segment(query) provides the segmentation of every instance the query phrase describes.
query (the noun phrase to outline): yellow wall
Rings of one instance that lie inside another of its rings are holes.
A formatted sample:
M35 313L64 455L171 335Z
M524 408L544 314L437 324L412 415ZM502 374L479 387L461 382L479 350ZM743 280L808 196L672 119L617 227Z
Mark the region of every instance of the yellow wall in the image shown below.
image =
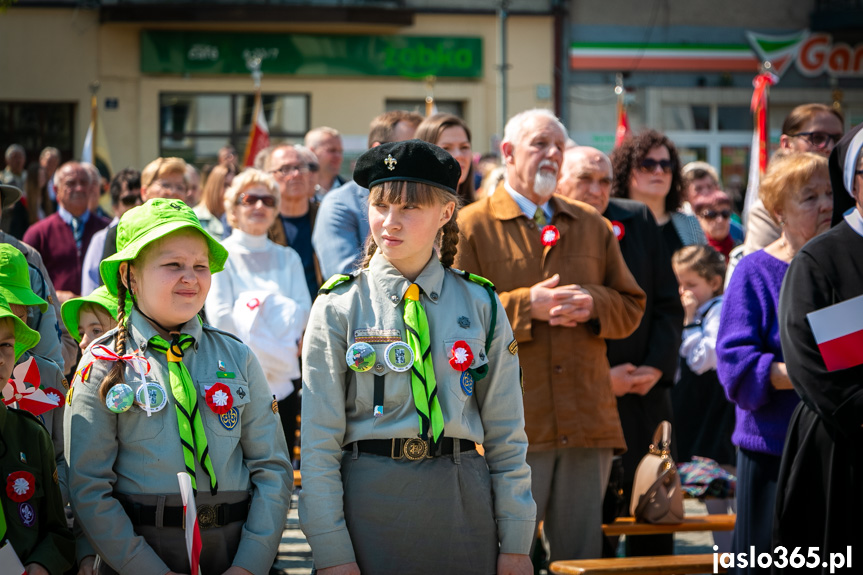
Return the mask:
M0 17L0 77L7 79L0 88L0 99L24 101L73 101L78 103L75 144L79 152L89 123L89 84L96 79L101 83L99 99L117 98L117 110L100 110L115 169L130 166L141 168L158 154L159 112L159 93L165 91L214 92L250 92L251 78L208 76L141 76L139 30L156 28L311 33L341 33L479 36L483 37L484 65L483 78L468 81L439 79L434 92L437 99L464 101L465 118L473 132L474 149L479 152L489 151L491 137L500 133L498 103L497 20L492 16L458 15L418 15L412 27L360 26L347 25L199 24L146 25L109 23L100 25L96 11L12 8ZM329 124L347 135L365 138L370 120L384 110L385 99L425 99L425 83L394 78L351 78L264 76L263 91L310 94L311 127ZM508 31L509 50L508 115L533 107L552 107L552 101L536 99L536 87L553 83L553 38L551 18L535 16L510 17Z

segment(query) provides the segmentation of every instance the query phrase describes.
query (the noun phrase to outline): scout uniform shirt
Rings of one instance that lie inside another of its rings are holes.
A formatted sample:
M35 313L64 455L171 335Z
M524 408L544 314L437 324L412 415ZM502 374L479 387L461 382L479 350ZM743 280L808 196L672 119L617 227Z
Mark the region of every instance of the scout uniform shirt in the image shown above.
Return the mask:
M304 338L302 456L303 486L299 500L300 524L314 551L316 565L332 565L355 560L344 517L341 470L342 446L358 440L418 437L419 422L412 394L410 372L394 372L383 361L385 347L393 341L406 341L403 298L411 283L378 252L357 278L317 297ZM525 461L527 447L516 344L504 311L497 297L497 321L491 347L486 355L485 347L491 313L489 296L484 288L444 268L434 255L415 282L421 288L421 302L427 315L438 396L445 423L445 436L482 443L492 480L494 507L502 553L528 553L535 529L535 505L530 490L530 471ZM488 363L488 376L475 382L470 395L461 388L461 374L448 363L455 341L466 341L474 355L474 369ZM347 347L358 341L370 342L376 350L376 365L369 371L360 374L349 369L346 358ZM374 417L373 392L375 375L385 375L383 415Z
M0 500L7 527L7 536L22 564L37 563L43 566L53 575L62 574L74 564L74 545L72 533L67 527L58 482L58 475L51 440L46 431L32 415L8 408L0 403L0 432L5 448L0 457L0 475L4 482L0 496Z
M119 501L110 494L179 494L177 473L186 470L165 353L149 349L149 340L158 333L135 309L129 315L126 351L139 350L149 360L150 370L146 380L162 384L168 399L164 407L148 416L137 404L121 414L109 411L97 388L114 363L93 358L97 343L113 349L115 329L93 344L82 357L80 374L73 382L65 419L65 445L72 505L80 524L97 553L110 565L122 573L147 574L166 572L166 564L136 531ZM184 362L199 393L198 404L220 493L250 491L253 499L233 563L255 573L268 572L282 535L289 504L293 478L283 434L262 369L249 348L227 334L202 325L197 316L182 326L181 333L193 336L195 343L185 350ZM217 415L207 406L204 390L218 382L230 387L234 407L224 416ZM209 496L209 478L197 462L198 504ZM135 391L140 385L140 376L126 364L125 381Z

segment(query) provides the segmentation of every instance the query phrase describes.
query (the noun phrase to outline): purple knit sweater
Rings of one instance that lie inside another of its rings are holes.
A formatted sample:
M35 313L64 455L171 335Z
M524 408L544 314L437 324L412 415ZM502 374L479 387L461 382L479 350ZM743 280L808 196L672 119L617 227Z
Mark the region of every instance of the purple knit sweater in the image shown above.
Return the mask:
M783 362L779 333L778 306L781 284L789 265L760 250L742 259L734 271L724 296L717 342L718 374L727 396L736 406L736 422L732 440L734 444L747 450L781 456L787 429L793 412L800 399L793 390L775 390L770 383L770 368L773 361Z

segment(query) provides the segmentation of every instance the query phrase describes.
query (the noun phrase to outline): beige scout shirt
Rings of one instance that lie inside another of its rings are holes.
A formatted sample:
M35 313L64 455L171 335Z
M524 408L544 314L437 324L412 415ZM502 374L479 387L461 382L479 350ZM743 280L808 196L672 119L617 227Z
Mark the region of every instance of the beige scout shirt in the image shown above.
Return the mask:
M405 341L403 296L411 283L379 253L357 278L316 299L304 339L302 455L303 486L299 502L300 524L309 541L318 569L355 561L343 511L343 488L339 469L343 445L359 440L417 437L420 427L411 391L410 372L391 372L381 360L388 343L374 344L378 360L373 370L360 374L347 368L346 350L367 329ZM491 348L486 358L485 345L490 319L490 298L484 288L445 269L433 256L416 281L422 291L421 299L430 326L431 352L447 437L466 439L483 444L492 480L495 512L502 553L528 553L533 535L536 509L530 490L530 470L525 461L527 445L517 356L507 350L514 337L500 301L496 297L497 321ZM459 339L467 342L474 354L474 367L488 363L490 373L476 384L473 395L467 396L460 387L460 372L450 367L448 353ZM382 417L373 417L374 374L385 375L384 412Z
M101 557L121 573L148 575L168 573L169 569L142 537L135 535L132 523L113 494L179 494L177 474L185 468L165 353L148 350L148 341L157 331L135 310L130 314L127 350L140 349L152 367L147 379L164 384L169 398L164 408L148 417L137 405L120 415L109 411L98 393L99 384L113 363L92 358L93 346L83 356L81 366L94 362L86 381L76 375L64 423L69 487L73 509L89 541ZM272 410L272 397L260 365L248 347L227 334L202 325L196 316L184 325L181 332L194 336L195 344L187 349L183 360L200 393L198 402L220 491L251 491L252 502L233 564L255 573L266 573L270 568L279 544L290 503L293 475L279 418ZM237 424L228 430L206 404L204 387L222 381L232 390L233 402L239 413ZM206 473L196 465L200 496L208 494ZM126 381L134 390L140 385L137 373L127 366L125 372ZM96 342L113 350L115 330ZM234 372L235 378L217 377L217 371Z

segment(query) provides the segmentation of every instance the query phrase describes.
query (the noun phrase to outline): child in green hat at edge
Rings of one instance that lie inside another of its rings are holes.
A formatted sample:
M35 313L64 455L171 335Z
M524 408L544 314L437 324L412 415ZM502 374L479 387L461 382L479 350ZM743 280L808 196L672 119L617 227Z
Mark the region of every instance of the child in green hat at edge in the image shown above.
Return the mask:
M0 294L5 298L12 313L33 330L34 326L28 325L28 320L37 314L29 313L33 307L44 313L48 307L48 303L37 295L31 287L28 265L24 254L10 244L0 244ZM59 483L64 503L68 501L68 492L66 484L66 469L64 456L63 421L64 404L61 400L59 406L37 416L48 432L52 439L55 461L58 469ZM69 385L61 369L55 362L28 349L22 352L15 365L28 361L32 356L39 371L39 381L44 389L55 389L59 398L65 397ZM0 388L6 385L7 379L0 379ZM14 408L20 408L17 402L9 405Z
M24 567L28 575L60 575L73 565L74 545L72 534L66 524L51 440L47 432L37 419L25 411L9 408L0 400L0 442L4 448L0 452L0 477L5 478L5 484L0 491L0 563L5 568L13 567L15 557ZM7 381L11 375L16 359L40 340L39 334L31 329L12 312L5 298L0 294L0 381Z
M177 472L188 472L195 490L201 539L200 572L231 575L268 572L276 556L289 506L293 475L280 422L262 368L248 347L231 335L202 323L198 316L209 290L211 274L222 270L228 252L201 228L198 218L183 202L170 199L154 199L123 214L117 229L117 253L101 261L100 272L107 290L118 298L117 327L87 348L79 366L93 365L74 379L64 421L69 487L75 517L96 553L95 573L192 573L185 538L183 506ZM132 310L126 314L126 301L132 301Z
M62 304L61 313L63 322L72 337L77 341L83 353L91 344L116 326L118 307L117 297L109 292L107 288L103 285L94 290L90 295L68 300ZM128 315L132 308L132 302L130 298L126 300L125 313Z

